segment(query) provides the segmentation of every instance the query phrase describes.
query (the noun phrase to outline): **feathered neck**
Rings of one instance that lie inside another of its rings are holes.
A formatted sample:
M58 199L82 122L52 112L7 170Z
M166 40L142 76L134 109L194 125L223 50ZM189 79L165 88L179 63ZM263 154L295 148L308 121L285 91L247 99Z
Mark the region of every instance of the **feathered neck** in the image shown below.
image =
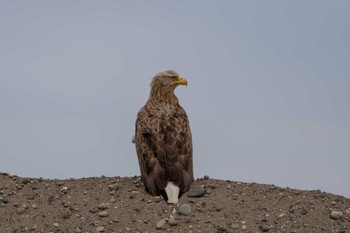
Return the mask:
M175 86L163 86L160 84L156 83L152 83L150 94L149 101L156 104L165 105L177 105L178 103L178 99L175 94L174 92L175 88Z

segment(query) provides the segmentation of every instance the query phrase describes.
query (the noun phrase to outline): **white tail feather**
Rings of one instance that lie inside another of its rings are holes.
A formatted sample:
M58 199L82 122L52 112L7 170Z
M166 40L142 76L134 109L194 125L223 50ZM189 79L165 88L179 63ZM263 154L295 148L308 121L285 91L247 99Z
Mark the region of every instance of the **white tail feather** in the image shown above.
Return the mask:
M165 186L165 191L167 195L168 199L167 203L168 202L170 204L174 204L178 203L178 199L180 188L173 183L174 182L168 181L166 188Z

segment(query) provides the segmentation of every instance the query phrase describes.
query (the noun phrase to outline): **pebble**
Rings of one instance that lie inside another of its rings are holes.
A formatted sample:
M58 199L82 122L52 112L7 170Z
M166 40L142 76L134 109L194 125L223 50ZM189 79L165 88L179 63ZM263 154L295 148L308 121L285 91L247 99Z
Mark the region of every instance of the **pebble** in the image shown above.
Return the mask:
M201 197L205 195L205 189L203 188L195 188L197 189L190 190L187 195L189 196L187 197Z
M106 229L102 226L99 226L96 228L96 232L102 232Z
M108 217L109 215L110 214L106 211L101 211L99 214L100 217Z
M111 184L110 186L109 184L109 188L112 192L114 190L118 190L119 188L118 184Z
M94 207L90 209L89 212L94 213L98 212L100 210L96 207Z
M0 196L0 203L5 203L5 204L9 202L9 196L4 194L1 198Z
M30 179L23 179L22 182L22 184L26 184L30 183Z
M59 227L59 223L55 223L53 224L55 227Z
M156 225L156 229L165 229L166 227L166 220L165 219L161 219Z
M182 204L179 208L179 213L183 215L187 216L191 214L191 206L188 204Z
M132 191L130 194L129 198L132 199L136 197L137 193L136 191Z
M233 223L233 225L232 223L230 227L233 229L239 229L239 224L237 223Z
M64 181L59 181L55 183L57 184L55 185L60 186L64 185Z
M331 218L335 220L339 219L343 217L343 212L339 211L332 211L330 217L331 215Z
M269 225L265 224L262 224L260 227L263 232L268 232L270 229Z
M28 200L33 200L35 197L35 193L33 192L31 192L27 197Z
M174 226L178 224L175 218L176 217L170 216L169 220L168 218L168 223L169 225Z
M157 204L158 203L161 201L161 197L160 196L156 196L155 198L154 196L154 200Z
M71 211L69 209L65 209L64 211L63 209L62 216L64 219L68 219L71 215Z
M23 207L18 207L17 209L16 207L16 212L17 214L21 214L25 212L26 209Z
M48 198L48 202L53 202L55 198L54 199L54 195L49 195Z
M98 207L99 209L103 210L107 208L108 206L109 205L105 203L101 203Z

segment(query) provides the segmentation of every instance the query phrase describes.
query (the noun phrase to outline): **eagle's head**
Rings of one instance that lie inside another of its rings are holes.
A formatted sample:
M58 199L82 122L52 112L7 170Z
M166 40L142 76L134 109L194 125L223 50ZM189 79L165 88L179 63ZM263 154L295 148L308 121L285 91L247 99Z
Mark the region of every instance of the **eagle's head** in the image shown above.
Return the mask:
M188 83L186 79L182 77L180 77L178 73L172 70L167 70L156 74L152 81L151 86L151 96L157 97L161 97L165 98L169 97L174 94L174 92L175 88L179 85L188 85Z

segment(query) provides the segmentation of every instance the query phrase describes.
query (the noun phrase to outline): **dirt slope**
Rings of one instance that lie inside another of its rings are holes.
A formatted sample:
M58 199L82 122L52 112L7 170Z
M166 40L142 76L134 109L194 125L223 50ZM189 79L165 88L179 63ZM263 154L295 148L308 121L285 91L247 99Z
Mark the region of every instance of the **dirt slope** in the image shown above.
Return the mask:
M144 190L139 177L106 177L58 180L26 178L11 176L5 173L0 173L0 232L82 232L86 233L105 232L202 232L311 232L350 232L350 199L316 190L308 191L281 188L271 185L267 185L210 179L208 177L194 181L192 194L200 197L188 197L186 193L180 200L181 204L177 212L173 214L173 206L169 205L162 199L148 195Z

